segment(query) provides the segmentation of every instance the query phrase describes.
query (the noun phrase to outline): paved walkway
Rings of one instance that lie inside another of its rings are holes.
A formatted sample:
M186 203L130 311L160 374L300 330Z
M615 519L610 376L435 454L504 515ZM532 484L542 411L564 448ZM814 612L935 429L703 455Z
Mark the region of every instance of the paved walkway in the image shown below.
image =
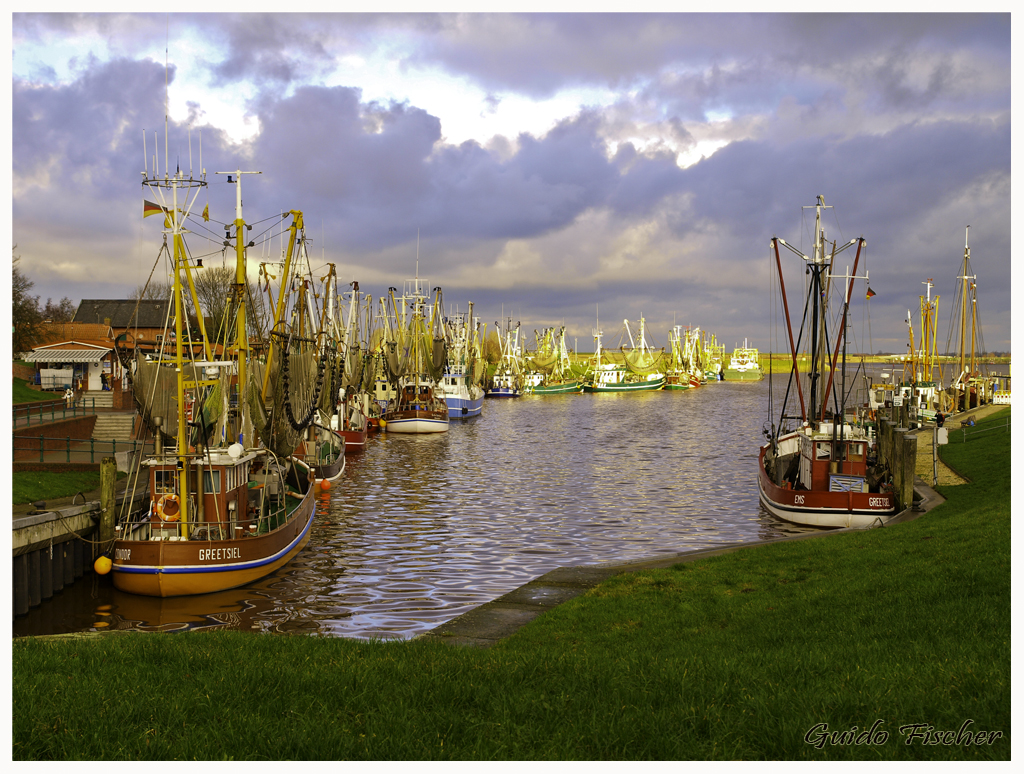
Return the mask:
M915 473L923 482L940 486L961 485L969 482L958 474L939 459L933 461L933 424L928 425L914 432L918 439L916 466ZM976 420L980 420L1008 407L1004 405L988 404L979 408L946 417L945 425L950 435L960 431L960 422L970 416L975 416ZM937 483L934 479L937 467Z

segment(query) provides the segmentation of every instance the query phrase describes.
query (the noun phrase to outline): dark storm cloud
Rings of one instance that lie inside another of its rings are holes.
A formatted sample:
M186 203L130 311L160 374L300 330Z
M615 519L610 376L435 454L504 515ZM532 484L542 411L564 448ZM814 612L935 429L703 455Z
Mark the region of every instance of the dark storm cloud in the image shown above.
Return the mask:
M358 89L306 87L283 99L264 99L259 108L262 132L254 144L254 153L275 180L277 197L285 192L316 207L328 208L341 231L341 242L353 249L380 249L406 240L420 228L422 235L452 240L529 238L569 224L585 210L610 203L628 213L649 209L665 187L654 178L670 176L665 159L638 162L623 176L605 153L598 117L586 113L561 123L543 137L519 136L517 152L505 161L473 141L454 146L441 144L441 121L422 110L403 104L361 104Z
M209 53L211 78L227 87L254 85L258 96L247 106L261 129L253 140L233 145L217 127L203 127L203 154L207 169L260 169L265 174L244 183L247 220L293 208L305 211L308 229L353 268L404 276L418 231L437 274L456 275L485 318L499 313L483 303L522 305L524 321L566 319L575 335L589 338L595 304L601 303L602 319L657 318L661 339L674 316L717 332L730 343L764 327L768 238L776 233L799 245L807 230L799 209L821 194L836 207L830 237L867 236L876 326L899 349L907 334L902 322L929 275L949 303L968 222L986 313L999 331L987 344L1009 340L1010 173L1008 16L886 15L421 15L170 16L172 27L192 26ZM13 81L14 239L28 266L42 254L36 291L56 298L76 292L74 282L110 280L109 256L123 256L144 232L147 251L159 224L140 224L142 128L163 132L163 56L156 62L78 60L69 83L56 85L54 68L38 62L32 84ZM441 118L410 102L369 102L358 88L308 86L343 56L370 52L391 45L407 67L439 66L485 88L492 109L511 90L547 96L569 85L628 86L609 109L581 108L544 134L449 145ZM164 50L167 17L153 15L15 16L15 42L100 30L111 37L111 50L149 57ZM679 168L675 156L707 139L730 143L689 168ZM210 185L211 214L222 221L232 218L233 193L227 185ZM171 166L188 155L187 127L171 125ZM467 278L495 271L509 277L504 289L466 287ZM190 105L196 130L205 109L200 97ZM195 233L190 244L196 252L214 248ZM720 111L728 120L707 124L707 112ZM139 281L123 272L125 292Z
M440 31L409 54L409 62L424 65L435 64L471 78L492 92L510 90L545 98L568 86L593 85L621 88L637 83L645 93L673 100L667 108L686 119L701 118L705 111L728 105L734 110L753 110L772 106L785 93L803 102L811 100L848 75L865 88L877 87L879 97L891 107L923 106L948 97L974 99L969 90L977 88L984 74L953 57L957 52L970 51L973 59L1003 69L1008 83L1009 15L953 14L645 14L613 14L441 15ZM922 65L918 63L923 54L930 58ZM659 73L673 76L659 81Z
M150 126L157 126L157 117L163 114L164 69L157 64L120 59L87 68L80 78L65 86L31 86L14 81L12 97L12 134L13 168L16 188L32 190L38 185L46 187L45 194L52 197L50 186L61 180L85 185L87 197L106 197L142 169L142 133L144 116L151 118Z
M143 130L147 132L149 158L158 153L161 173L165 168L164 133L164 66L153 62L118 59L106 63L92 62L75 81L64 85L31 85L15 81L12 96L13 239L25 267L43 298L86 295L81 287L90 282L118 288L111 297L121 297L146 276L158 248L154 245L143 269L127 260L142 221ZM167 157L171 168L189 166L188 129L171 123ZM223 157L223 132L208 127L202 136L206 159ZM197 173L199 164L199 132L194 132L191 145ZM159 130L159 147L154 147L153 134ZM173 83L174 68L167 75Z
M277 86L313 76L332 68L335 59L324 47L324 28L312 18L261 14L219 15L216 26L225 35L219 42L227 48L226 58L210 64L214 84L221 87L242 80L261 86L270 84Z

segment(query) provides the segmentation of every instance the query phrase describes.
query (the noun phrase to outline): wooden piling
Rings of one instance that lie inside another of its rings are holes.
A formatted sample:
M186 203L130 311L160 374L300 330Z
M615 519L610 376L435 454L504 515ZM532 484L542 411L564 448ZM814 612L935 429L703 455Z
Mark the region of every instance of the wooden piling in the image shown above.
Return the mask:
M110 543L114 540L114 530L116 510L116 474L117 470L116 459L112 456L103 458L100 467L100 499L101 511L99 527L100 552L105 551Z

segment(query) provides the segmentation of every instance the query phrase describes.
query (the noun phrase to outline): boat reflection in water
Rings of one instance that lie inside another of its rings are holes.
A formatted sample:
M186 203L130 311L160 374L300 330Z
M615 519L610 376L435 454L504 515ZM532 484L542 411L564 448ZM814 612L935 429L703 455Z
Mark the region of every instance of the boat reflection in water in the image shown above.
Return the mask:
M712 390L534 396L527 401L493 401L480 417L453 424L449 432L434 434L374 434L362 453L348 456L345 473L325 492L316 493L316 515L307 548L284 567L246 588L183 599L141 599L114 592L108 580L87 576L13 622L14 636L118 628L153 630L218 628L368 638L410 638L502 595L557 567L620 562L810 531L779 522L758 507L756 445L767 406L769 379L753 384L721 383Z

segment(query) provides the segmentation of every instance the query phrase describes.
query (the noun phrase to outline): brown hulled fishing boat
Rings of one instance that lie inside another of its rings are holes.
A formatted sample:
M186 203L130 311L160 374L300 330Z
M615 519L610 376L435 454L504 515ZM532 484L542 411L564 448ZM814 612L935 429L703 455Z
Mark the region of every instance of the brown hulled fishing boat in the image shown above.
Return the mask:
M195 309L200 308L193 288L203 262L192 259L184 244L185 222L206 182L205 173L195 177L190 173L161 174L144 172L143 186L158 202L144 202L144 215L159 213L164 215L164 238L158 261L166 256L173 266L173 328L164 332L162 349L148 356L136 352L131 377L145 432L154 434L154 452L134 467L132 488L149 488L150 508L121 518L115 528L111 570L116 589L137 594L164 597L209 593L248 584L282 567L307 544L314 515L314 473L309 465L291 455L307 424L293 421L302 400L315 399L316 391L308 386L317 369L284 354L275 379L274 406L263 405L256 385L267 369L250 372L247 361L245 270L246 227L241 210L241 173L235 172L236 196L236 270L228 317L236 324L223 343L209 342L201 315L197 315L198 336L185 313L189 293ZM275 436L269 416L287 416L294 427L286 440ZM250 407L258 406L259 421L254 425Z

